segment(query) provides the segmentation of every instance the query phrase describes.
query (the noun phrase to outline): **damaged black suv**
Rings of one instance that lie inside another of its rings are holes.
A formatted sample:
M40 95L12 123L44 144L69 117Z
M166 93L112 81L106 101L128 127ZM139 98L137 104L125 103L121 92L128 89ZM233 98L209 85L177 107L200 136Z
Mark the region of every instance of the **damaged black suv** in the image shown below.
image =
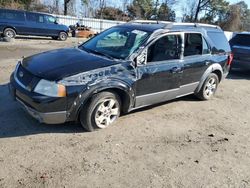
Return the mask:
M211 99L215 92L219 83L228 73L232 59L231 50L223 31L217 26L200 24L168 23L161 22L146 24L132 22L110 28L77 47L49 51L25 58L17 64L16 69L10 79L10 90L15 99L20 102L29 114L41 122L49 124L56 124L71 121L79 121L86 130L90 131L105 128L114 122L121 113L126 113L135 109L173 99L186 95L193 94L203 100Z

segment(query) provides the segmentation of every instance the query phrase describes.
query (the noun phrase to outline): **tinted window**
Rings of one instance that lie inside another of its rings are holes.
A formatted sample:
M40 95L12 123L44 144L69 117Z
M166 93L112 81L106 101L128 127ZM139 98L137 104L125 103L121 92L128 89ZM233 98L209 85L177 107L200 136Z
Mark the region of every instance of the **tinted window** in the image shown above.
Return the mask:
M224 52L230 52L231 50L228 42L226 37L225 36L223 32L218 32L208 31L208 35L210 39L211 39L214 44L217 51Z
M178 59L180 58L180 50L181 40L180 36L176 35L168 35L159 39L151 45L148 49L148 56L147 58L148 62L152 62L169 60Z
M45 15L44 17L47 23L54 24L55 24L56 20L56 18L52 16Z
M229 42L234 45L235 45L250 46L250 35L244 34L238 34Z
M2 10L0 13L0 19L14 20L19 21L24 21L24 13L15 11L11 11L7 10L6 11Z
M44 22L44 16L42 15L37 14L33 13L26 13L26 18L28 21L42 23Z
M186 34L185 35L185 43L184 56L201 55L203 50L203 40L201 34L193 33L188 33Z
M210 52L210 50L207 42L202 36L203 44L203 50L202 54L209 54Z

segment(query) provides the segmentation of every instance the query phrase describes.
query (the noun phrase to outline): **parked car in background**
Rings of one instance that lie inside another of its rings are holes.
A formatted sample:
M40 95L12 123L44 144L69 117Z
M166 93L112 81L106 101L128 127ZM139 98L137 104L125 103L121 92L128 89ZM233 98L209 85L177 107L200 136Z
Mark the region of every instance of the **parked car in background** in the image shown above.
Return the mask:
M66 40L68 36L69 29L68 27L64 25L58 24L55 17L51 15L42 13L29 12L25 11L17 10L4 9L0 9L0 35L1 33L4 37L15 38L17 34L18 35L23 35L44 36L51 37L54 39L58 39L64 41Z
M232 66L233 69L250 70L250 32L244 32L240 33L237 33L230 41L230 43L234 57L233 61Z
M121 113L126 113L136 109L191 94L195 94L199 99L208 100L213 97L221 80L227 76L232 59L231 50L223 31L217 26L201 24L163 23L158 22L153 24L129 23L113 27L92 38L76 48L59 49L25 58L17 64L16 69L10 79L10 90L14 98L20 102L30 115L42 122L50 124L61 123L69 121L79 121L86 130L91 131L108 127L118 118Z
M72 37L85 38L90 38L96 35L96 32L92 30L90 29L92 28L82 25L84 26L80 26L70 27L73 28L72 31Z

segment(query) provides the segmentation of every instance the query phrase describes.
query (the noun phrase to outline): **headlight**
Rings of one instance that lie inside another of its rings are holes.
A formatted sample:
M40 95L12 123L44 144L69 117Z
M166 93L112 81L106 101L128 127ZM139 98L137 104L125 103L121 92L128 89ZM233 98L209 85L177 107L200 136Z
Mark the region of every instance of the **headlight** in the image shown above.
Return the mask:
M34 90L34 92L44 95L54 97L65 97L66 95L66 90L65 86L61 84L57 84L56 82L49 81L42 79L41 79L37 85Z

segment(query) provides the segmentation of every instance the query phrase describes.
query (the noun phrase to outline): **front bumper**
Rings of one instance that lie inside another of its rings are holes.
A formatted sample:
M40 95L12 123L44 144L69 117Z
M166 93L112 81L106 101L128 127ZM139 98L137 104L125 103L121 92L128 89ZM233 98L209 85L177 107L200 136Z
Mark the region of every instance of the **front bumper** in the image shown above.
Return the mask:
M67 115L66 111L55 112L43 113L37 111L30 107L29 107L22 102L22 101L17 98L15 99L21 104L22 108L30 114L30 115L41 123L52 124L58 124L65 123L66 121L66 115Z
M67 113L66 109L67 99L65 98L45 97L47 96L40 95L28 90L18 82L18 80L14 75L15 73L11 75L9 87L9 91L13 99L18 101L26 112L36 119L41 123L52 124L58 124L65 123L67 120Z

